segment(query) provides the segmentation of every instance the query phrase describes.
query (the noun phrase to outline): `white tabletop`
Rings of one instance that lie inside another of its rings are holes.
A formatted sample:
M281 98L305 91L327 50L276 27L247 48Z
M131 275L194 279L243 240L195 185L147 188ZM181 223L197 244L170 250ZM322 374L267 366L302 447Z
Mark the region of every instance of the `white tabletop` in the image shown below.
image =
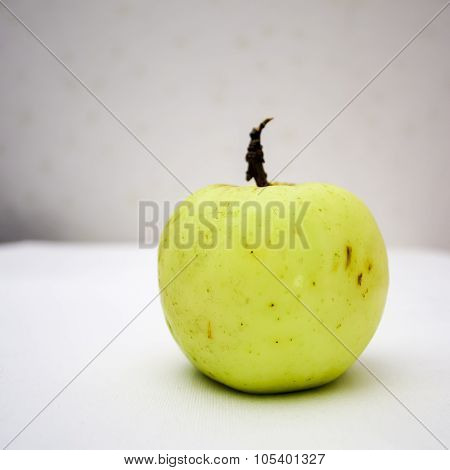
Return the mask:
M356 364L341 378L330 385L310 391L274 396L254 396L235 392L204 377L192 368L173 341L164 322L160 303L158 298L10 444L9 448L204 449L253 449L442 448L439 442L360 365ZM3 447L158 293L155 250L141 250L129 245L78 245L39 243L0 244L0 443ZM407 408L446 445L450 445L450 376L449 371L450 253L414 250L390 250L391 283L388 301L380 328L361 359Z

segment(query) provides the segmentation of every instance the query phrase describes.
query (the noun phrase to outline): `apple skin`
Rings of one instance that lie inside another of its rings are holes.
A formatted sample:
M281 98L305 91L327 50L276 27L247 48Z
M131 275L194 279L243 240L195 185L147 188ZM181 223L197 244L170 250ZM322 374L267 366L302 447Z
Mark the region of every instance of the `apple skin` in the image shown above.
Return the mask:
M161 298L167 324L175 340L192 364L207 376L237 390L253 393L279 393L315 387L333 381L348 369L369 343L379 323L385 303L388 286L388 263L384 241L373 217L366 205L350 192L332 185L317 183L307 183L297 185L281 184L265 187L213 185L196 192L187 199L195 208L203 201L225 202L230 201L255 201L263 206L277 200L287 208L289 204L311 203L301 224L309 244L308 250L300 244L273 249L263 245L252 249L242 242L242 227L239 207L232 212L231 236L234 243L232 249L225 248L225 232L226 208L210 219L218 230L218 244L213 248L202 248L197 240L185 249L173 244L175 234L174 225L192 224L197 231L205 230L197 215L182 210L176 211L165 227L160 241L158 261L160 287L164 288ZM289 230L286 219L273 218L270 227L271 237L281 230ZM175 281L164 287L195 255L194 260Z

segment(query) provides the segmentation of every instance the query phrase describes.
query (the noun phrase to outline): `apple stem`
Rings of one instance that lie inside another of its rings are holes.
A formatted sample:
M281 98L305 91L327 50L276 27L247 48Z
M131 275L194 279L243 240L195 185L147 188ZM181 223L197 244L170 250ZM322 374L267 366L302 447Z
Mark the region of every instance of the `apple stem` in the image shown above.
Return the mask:
M260 139L261 133L266 124L274 118L267 118L257 127L252 129L250 133L250 143L247 150L246 159L248 163L248 167L245 180L250 181L253 177L258 187L263 187L271 185L267 180L267 175L264 170L264 156Z

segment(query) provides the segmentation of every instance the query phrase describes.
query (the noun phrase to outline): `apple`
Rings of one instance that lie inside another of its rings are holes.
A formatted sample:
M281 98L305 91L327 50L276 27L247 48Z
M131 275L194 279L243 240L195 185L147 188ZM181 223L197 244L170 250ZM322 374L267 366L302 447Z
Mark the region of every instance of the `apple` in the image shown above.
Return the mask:
M259 186L211 185L192 194L175 212L165 227L160 240L158 266L162 305L170 331L183 352L195 367L209 377L237 390L253 393L279 393L315 387L332 381L345 372L365 349L375 332L384 308L388 286L388 264L384 241L374 218L364 203L347 190L328 184L315 183L295 184L268 184L262 165L263 160L259 137L267 120L249 134L252 138L247 156L249 167L246 179L255 178Z

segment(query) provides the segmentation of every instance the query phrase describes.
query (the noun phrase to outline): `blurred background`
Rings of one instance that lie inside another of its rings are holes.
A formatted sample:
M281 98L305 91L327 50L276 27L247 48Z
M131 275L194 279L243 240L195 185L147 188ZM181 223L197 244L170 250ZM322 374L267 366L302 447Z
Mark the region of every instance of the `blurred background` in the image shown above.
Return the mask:
M264 131L263 141L269 177L275 175L444 5L444 0L380 1L218 1L128 1L10 0L5 3L191 191L212 183L245 184L245 156L250 128L269 115L276 118ZM35 239L78 241L138 241L138 201L176 201L188 196L186 189L143 149L4 7L0 5L0 241ZM406 50L276 179L289 182L324 181L344 186L362 198L372 210L389 245L410 245L450 249L449 127L450 119L450 7Z

